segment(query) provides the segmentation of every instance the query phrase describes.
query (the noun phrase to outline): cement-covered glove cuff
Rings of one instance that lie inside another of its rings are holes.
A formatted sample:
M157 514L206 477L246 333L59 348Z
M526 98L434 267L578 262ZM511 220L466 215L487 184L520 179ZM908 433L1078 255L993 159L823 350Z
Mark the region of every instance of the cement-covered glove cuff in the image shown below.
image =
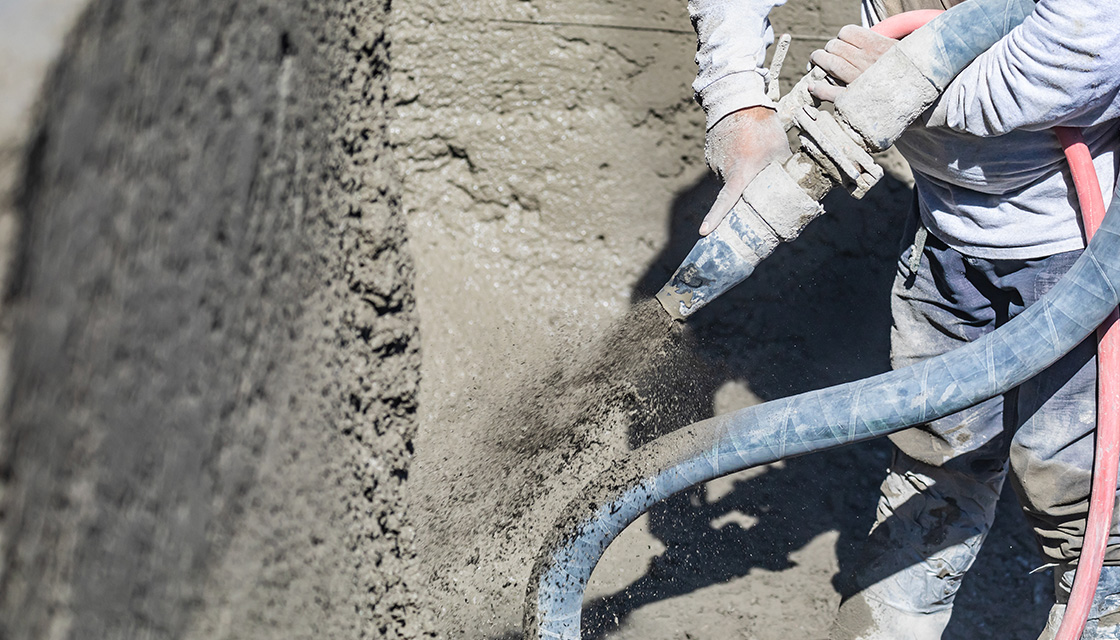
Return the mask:
M697 93L697 99L706 113L706 129L710 131L716 124L730 114L743 109L759 106L776 109L776 104L767 97L764 70L756 69L729 74L706 86Z

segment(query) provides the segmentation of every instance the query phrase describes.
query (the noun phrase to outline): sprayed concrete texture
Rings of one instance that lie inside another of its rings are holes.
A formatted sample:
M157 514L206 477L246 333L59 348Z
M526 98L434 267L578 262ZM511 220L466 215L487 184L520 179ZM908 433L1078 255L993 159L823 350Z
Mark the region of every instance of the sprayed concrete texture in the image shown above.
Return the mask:
M0 638L425 637L432 628L417 585L403 490L412 450L419 360L410 261L398 204L399 187L387 144L387 6L372 2L158 2L94 0L78 19L42 92L26 133L3 131L7 181L0 191L19 238L3 307L12 350L0 455ZM31 100L11 107L22 119Z
M441 632L448 638L518 638L524 592L533 558L556 515L591 475L651 437L707 415L879 372L888 368L888 293L909 196L908 176L896 157L886 156L888 175L861 203L833 195L825 203L831 214L814 223L795 244L781 247L747 282L700 313L681 331L641 302L663 284L694 242L699 221L718 189L703 165L703 119L690 94L695 44L683 1L448 2L401 0L393 6L393 94L398 114L391 131L403 178L403 203L416 262L416 287L424 354L417 456L410 493L418 531L418 552ZM889 453L881 442L798 459L720 480L661 505L626 531L610 550L592 580L584 610L586 638L747 638L824 637L872 512ZM1011 499L1006 501L978 567L966 582L948 638L1032 637L1046 620L1049 577L1026 575L1035 563L1030 539ZM784 81L787 88L823 37L858 19L855 3L792 2L774 14L776 28L796 34Z

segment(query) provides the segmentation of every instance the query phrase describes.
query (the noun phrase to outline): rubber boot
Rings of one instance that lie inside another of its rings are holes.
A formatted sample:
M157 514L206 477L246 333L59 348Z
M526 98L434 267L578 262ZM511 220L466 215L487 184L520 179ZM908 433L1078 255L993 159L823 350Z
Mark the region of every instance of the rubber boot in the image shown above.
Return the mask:
M1094 599L1081 640L1120 640L1120 566L1106 566L1102 569ZM1038 640L1054 640L1062 620L1069 597L1076 568L1064 565L1055 569L1055 586L1056 602L1051 609L1046 626Z

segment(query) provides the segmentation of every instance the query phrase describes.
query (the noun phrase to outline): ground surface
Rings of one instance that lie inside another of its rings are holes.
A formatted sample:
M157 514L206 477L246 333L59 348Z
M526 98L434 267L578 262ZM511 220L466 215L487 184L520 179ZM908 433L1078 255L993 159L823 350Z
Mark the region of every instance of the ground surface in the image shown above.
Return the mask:
M539 2L400 0L394 5L394 92L399 113L393 131L414 255L424 357L417 461L412 488L421 558L436 603L440 629L449 638L516 638L529 566L549 522L585 479L633 445L704 415L876 373L887 368L888 292L907 194L905 172L896 168L863 203L831 197L829 217L814 224L796 244L780 249L748 282L693 320L692 341L666 337L657 323L642 325L627 311L632 301L659 287L692 244L703 208L716 194L702 161L702 116L691 100L694 42L683 1ZM585 612L590 638L823 638L857 542L866 531L888 452L881 443L793 460L760 472L730 477L662 506L630 528L608 552L589 589ZM1036 561L1020 518L1008 499L977 570L970 576L948 638L1032 638L1044 620L1049 577L1027 574ZM774 15L777 28L797 35L786 75L797 73L822 36L857 18L855 3L793 1Z

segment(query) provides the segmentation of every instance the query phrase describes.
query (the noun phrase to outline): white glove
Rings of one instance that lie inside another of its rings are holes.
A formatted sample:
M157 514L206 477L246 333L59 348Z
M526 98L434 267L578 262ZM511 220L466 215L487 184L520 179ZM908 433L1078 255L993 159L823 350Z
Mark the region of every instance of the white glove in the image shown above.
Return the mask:
M852 82L877 60L899 41L878 34L864 27L849 24L840 30L837 37L829 41L822 50L816 50L810 56L810 61L825 71L839 85L823 82L815 83L809 86L809 92L820 101L833 102L844 90L844 86Z

